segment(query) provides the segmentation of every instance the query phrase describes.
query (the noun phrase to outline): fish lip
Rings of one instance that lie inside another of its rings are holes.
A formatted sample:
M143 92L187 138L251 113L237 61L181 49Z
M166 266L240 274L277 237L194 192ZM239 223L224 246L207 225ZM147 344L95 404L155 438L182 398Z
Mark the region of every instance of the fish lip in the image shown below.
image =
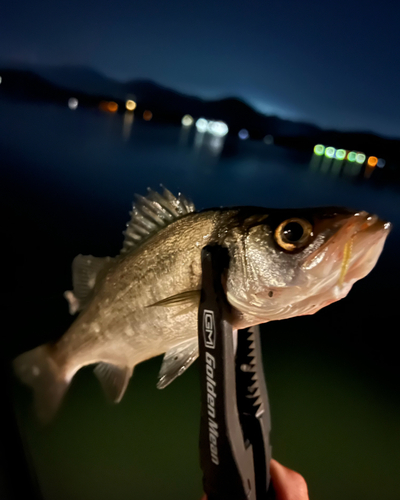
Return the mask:
M389 222L381 219L376 215L372 214L366 214L364 220L360 219L351 229L353 230L350 238L354 239L358 236L372 237L370 244L374 244L377 241L383 238L386 238L392 229L393 225Z
M329 247L336 248L336 252L342 252L345 244L349 239L358 240L360 235L364 235L371 238L367 244L371 246L374 245L382 238L386 238L392 228L392 224L388 221L384 221L374 214L369 213L365 211L354 212L348 219L339 222L340 225L335 234L307 257L302 265L302 269L306 271L311 270L314 266L319 264L324 259L324 255ZM349 268L353 267L359 260L362 255L362 250L353 254Z
M375 215L368 215L365 221L354 228L354 231L351 237L353 240L356 247L356 250L352 256L347 274L351 275L352 271L361 266L370 259L371 251L382 242L382 246L393 226L390 222L382 220Z

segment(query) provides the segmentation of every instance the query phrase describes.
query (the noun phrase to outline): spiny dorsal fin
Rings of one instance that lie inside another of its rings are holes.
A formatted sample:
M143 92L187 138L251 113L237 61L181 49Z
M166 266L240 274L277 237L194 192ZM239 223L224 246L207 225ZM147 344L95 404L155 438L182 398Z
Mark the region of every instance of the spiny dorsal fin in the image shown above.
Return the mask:
M148 188L148 195L145 197L139 195L135 195L136 200L130 213L131 219L127 225L127 229L123 233L125 237L121 254L123 254L139 246L152 235L181 217L187 214L195 211L194 204L181 194L176 197L167 189L163 187L163 193L161 194Z
M69 310L71 314L75 314L76 312L81 310L90 302L98 274L105 266L113 260L111 257L100 258L89 255L84 256L80 254L81 255L76 256L72 264L72 271L73 291L66 291L63 296L69 301Z
M127 366L119 366L104 362L100 362L94 370L95 375L97 376L106 395L109 400L116 403L122 399L133 371L132 368L128 368Z

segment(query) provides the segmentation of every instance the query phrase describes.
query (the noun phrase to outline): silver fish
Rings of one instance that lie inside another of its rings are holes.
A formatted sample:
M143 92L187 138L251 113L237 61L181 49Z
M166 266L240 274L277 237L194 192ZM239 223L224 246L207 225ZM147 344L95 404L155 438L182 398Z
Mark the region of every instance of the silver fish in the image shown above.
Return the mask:
M121 253L115 259L78 255L73 262L73 290L65 293L72 314L80 312L70 328L57 342L43 345L22 354L14 360L15 371L22 381L33 388L37 413L41 421L48 421L54 415L73 376L83 366L96 364L94 371L109 398L116 402L121 400L136 364L165 352L157 386L162 389L188 368L198 356L197 315L201 283L201 249L208 244L218 244L228 248L230 263L223 278L223 285L229 302L233 308L232 323L236 329L276 320L311 314L346 296L353 284L373 270L392 225L366 212L334 207L299 209L270 209L255 207L213 209L196 212L193 204L180 194L177 198L166 189L160 194L149 189L147 197L137 196L127 228Z

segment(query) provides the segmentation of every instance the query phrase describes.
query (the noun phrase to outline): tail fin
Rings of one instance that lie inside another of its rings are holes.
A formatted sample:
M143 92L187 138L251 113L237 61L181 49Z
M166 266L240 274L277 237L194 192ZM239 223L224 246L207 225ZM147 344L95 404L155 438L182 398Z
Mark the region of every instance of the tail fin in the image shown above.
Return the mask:
M51 356L51 350L49 344L44 344L17 357L13 363L15 372L22 382L27 385L32 387L34 391L34 402L37 415L40 421L47 424L54 416L68 387L69 382L63 378L60 368Z

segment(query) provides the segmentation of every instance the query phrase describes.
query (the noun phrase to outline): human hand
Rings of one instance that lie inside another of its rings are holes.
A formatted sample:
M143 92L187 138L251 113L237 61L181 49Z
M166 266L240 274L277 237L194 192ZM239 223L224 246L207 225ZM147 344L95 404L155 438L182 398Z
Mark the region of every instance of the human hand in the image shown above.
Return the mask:
M282 465L274 459L271 459L270 464L270 471L272 484L275 494L275 500L309 500L308 490L306 482L300 474ZM207 500L206 494L201 500Z
M270 464L270 470L272 485L274 489L276 500L309 500L307 484L304 478L298 473L282 465L274 459L271 459Z

